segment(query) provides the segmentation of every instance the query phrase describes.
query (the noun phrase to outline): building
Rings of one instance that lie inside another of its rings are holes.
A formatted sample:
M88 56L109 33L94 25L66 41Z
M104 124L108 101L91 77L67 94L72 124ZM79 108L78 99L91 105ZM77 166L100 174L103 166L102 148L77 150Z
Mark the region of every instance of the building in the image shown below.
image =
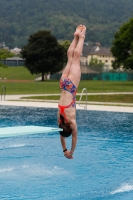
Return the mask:
M15 48L10 50L10 52L14 53L16 55L20 54L21 50L20 48L15 47Z
M5 65L8 66L12 67L10 66L24 66L24 59L23 59L19 57L11 57L13 58L8 58L0 61Z
M82 54L81 59L81 65L85 66L84 65L90 66L89 65L91 58L97 58L99 62L105 63L104 64L104 71L108 71L113 69L112 67L112 63L114 59L114 58L110 50L110 48L102 47L99 45L95 46L85 46L84 45Z

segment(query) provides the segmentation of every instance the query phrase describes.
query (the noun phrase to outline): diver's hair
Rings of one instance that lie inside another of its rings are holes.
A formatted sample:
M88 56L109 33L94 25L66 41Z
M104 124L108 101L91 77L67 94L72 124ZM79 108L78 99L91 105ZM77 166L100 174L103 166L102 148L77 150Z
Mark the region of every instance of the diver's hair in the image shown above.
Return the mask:
M64 123L64 118L61 114L60 117L62 121L63 122L59 124L59 128L63 129L63 131L59 131L60 135L64 137L69 137L72 133L72 129L71 129L69 124L68 123Z
M59 131L61 136L65 137L69 137L72 133L72 129L71 129L69 124L61 124L63 123L59 124L59 128L62 128L63 130L64 131Z

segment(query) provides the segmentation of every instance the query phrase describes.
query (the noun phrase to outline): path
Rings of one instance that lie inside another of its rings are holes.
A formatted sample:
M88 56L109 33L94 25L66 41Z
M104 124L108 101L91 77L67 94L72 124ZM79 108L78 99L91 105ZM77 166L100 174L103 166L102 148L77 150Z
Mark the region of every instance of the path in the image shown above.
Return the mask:
M0 105L3 106L23 106L38 107L53 108L57 108L58 106L58 101L47 101L49 100L43 101L45 100L41 101L37 100L38 101L31 100L27 99L29 100L24 99L24 100L19 99L22 97L33 96L41 96L44 94L33 94L25 95L21 94L23 95L6 95L5 100L0 101ZM115 103L105 102L107 103L99 102L88 102L87 109L90 110L106 111L121 112L128 112L133 113L133 104L121 103ZM133 93L129 93L125 92L127 93L90 93L87 95L93 95L104 94L102 95L111 94L133 94ZM79 105L78 101L76 107L78 109L84 109L84 107L79 106ZM43 96L52 95L60 95L58 94L46 94Z

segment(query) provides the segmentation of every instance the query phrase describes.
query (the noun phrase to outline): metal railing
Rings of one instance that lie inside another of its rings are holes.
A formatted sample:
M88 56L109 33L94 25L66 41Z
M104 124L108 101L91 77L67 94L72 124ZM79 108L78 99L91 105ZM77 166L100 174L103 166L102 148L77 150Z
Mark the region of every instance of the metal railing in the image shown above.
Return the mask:
M83 107L85 107L83 108L87 110L87 106L88 96L88 92L87 88L83 88L79 101L79 106ZM86 91L86 104L85 105L81 105L81 101L84 91Z
M6 91L6 87L4 86L2 86L1 95L1 102L2 100L3 95L4 97L4 101L5 99Z

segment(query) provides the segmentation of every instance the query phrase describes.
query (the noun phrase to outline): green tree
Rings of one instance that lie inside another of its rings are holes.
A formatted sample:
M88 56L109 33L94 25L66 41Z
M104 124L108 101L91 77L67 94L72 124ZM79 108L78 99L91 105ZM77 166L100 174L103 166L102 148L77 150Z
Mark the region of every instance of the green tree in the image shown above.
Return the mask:
M0 49L0 67L7 67L2 63L2 59L3 60L7 58L13 57L15 55L8 50L6 49Z
M61 45L64 46L65 50L67 51L71 43L70 40L66 40L62 42Z
M114 37L113 43L111 49L111 51L115 59L113 62L113 68L116 69L122 67L125 69L133 70L133 18L131 18L128 23L123 24L115 34Z
M69 47L71 43L69 40L66 40L64 41L60 44L64 47L65 51L65 62L67 62L67 52Z
M52 74L58 72L63 68L65 57L65 52L64 47L60 45L55 37L51 35L50 31L39 31L30 36L30 37L27 45L23 47L21 52L22 56L25 60L25 65L27 69L32 73L30 74L36 74L41 73L42 75L42 81L44 81L44 75L50 73Z
M97 58L91 58L89 64L90 67L94 67L92 68L98 71L102 71L102 66L103 68L104 64L103 62L99 62Z

